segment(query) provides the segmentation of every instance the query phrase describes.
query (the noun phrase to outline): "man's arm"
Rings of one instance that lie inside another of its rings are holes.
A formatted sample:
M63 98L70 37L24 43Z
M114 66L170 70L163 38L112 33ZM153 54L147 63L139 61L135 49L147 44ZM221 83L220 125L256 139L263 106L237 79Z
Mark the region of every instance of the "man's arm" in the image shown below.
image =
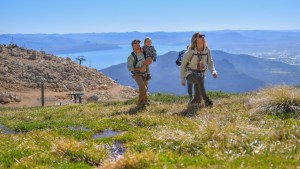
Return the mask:
M134 59L132 55L130 55L127 60L127 67L129 71L134 71Z

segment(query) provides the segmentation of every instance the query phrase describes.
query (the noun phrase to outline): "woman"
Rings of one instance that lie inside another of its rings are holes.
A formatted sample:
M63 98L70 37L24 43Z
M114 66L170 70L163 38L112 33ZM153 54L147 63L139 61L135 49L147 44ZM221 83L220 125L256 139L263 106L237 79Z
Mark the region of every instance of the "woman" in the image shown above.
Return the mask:
M214 104L213 103L206 94L204 84L205 72L208 65L208 67L214 78L217 78L218 74L214 67L213 59L211 55L210 49L209 49L205 39L205 35L199 32L195 33L194 33L191 40L191 44L188 51L185 54L182 61L181 66L181 82L184 87L185 85L185 78L190 83L194 84L195 86L195 91L194 97L190 102L190 104L194 104L201 103L201 95L205 102L205 106L211 106Z

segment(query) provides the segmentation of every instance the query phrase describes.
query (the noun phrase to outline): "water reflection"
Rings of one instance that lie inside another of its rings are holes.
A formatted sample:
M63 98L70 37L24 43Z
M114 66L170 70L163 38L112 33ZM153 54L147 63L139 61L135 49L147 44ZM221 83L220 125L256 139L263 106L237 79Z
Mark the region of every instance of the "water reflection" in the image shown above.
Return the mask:
M110 153L110 157L114 159L116 159L125 154L126 148L125 148L123 143L116 141L113 144L113 145L107 147Z
M0 132L3 134L17 134L17 132L13 130L11 130L5 126L1 125L0 126Z
M122 134L122 132L119 132L111 130L104 130L103 133L97 133L93 135L94 140L95 139L104 138L111 137Z
M67 128L71 130L78 131L88 131L91 130L87 128L82 126L68 126Z

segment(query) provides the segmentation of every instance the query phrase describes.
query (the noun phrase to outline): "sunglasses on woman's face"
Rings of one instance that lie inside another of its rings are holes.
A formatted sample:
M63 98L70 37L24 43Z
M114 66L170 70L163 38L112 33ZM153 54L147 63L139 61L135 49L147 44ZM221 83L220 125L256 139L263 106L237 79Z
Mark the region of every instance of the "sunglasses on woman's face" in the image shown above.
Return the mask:
M204 35L198 35L199 38L204 38L206 36Z

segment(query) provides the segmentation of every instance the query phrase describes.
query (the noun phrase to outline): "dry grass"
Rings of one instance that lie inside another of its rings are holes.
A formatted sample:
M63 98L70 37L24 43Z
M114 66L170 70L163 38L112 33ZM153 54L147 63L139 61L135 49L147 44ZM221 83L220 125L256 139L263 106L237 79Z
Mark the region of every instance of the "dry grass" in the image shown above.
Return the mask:
M299 117L300 113L300 88L298 87L293 87L285 85L281 85L283 86L278 86L270 88L266 88L261 90L253 96L252 95L250 99L256 112L261 112L270 114L275 115L290 115L295 117Z

